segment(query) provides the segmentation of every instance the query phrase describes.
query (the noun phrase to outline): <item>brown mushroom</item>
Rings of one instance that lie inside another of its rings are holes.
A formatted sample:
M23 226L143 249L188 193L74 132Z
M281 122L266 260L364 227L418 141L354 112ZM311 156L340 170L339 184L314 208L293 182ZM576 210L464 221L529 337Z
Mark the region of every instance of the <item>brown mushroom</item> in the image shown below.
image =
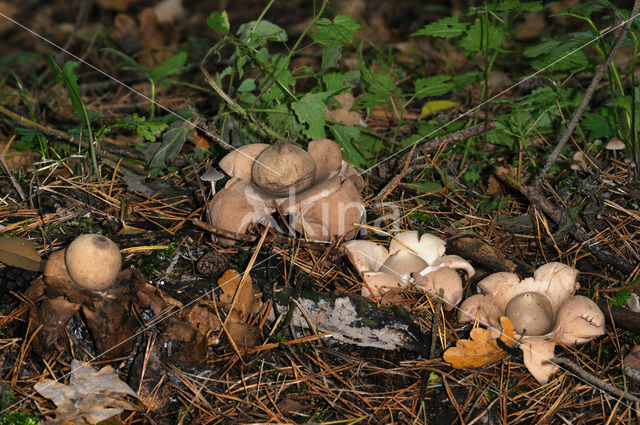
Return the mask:
M250 223L257 223L269 218L273 208L268 206L262 194L254 190L251 186L249 182L240 180L233 180L228 187L209 203L209 210L213 226L236 233L244 233ZM221 238L220 241L223 245L229 246L234 244L234 240Z
M316 172L316 165L310 154L300 147L287 143L278 142L261 152L252 165L251 174L251 179L256 186L268 193L278 196L288 196L290 192L297 193L306 190L313 184Z
M251 171L255 160L270 144L258 143L253 144L245 145L233 150L220 160L219 167L228 175L242 180L249 181L251 178Z
M338 175L342 167L342 152L340 146L335 142L329 139L318 139L308 143L307 151L314 160L316 167L314 183L320 183Z
M554 322L553 311L551 303L543 294L535 292L526 292L516 296L510 300L506 307L505 314L512 322L517 333L523 335L542 335L548 333L553 326Z
M85 289L92 291L101 291L110 287L115 281L116 277L120 271L122 264L122 260L119 248L115 243L103 235L95 234L85 234L76 238L69 246L66 250L65 257L65 264L71 279L78 285Z
M364 209L362 205L359 191L350 180L345 180L341 185L339 190L306 206L294 214L292 222L295 229L311 239L320 240L334 240L343 235L348 240L355 237Z

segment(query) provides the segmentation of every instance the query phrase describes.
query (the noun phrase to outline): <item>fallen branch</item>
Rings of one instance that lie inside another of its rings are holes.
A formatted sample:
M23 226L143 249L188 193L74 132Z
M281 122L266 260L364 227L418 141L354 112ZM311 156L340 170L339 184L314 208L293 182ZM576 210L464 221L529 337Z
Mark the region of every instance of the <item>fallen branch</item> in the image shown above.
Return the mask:
M636 403L640 403L640 398L621 390L590 373L585 370L578 365L567 358L558 357L551 360L552 362L561 367L568 370L576 375L581 379L607 395L614 395L617 397Z
M618 306L610 304L603 300L597 301L597 304L600 309L604 314L606 321L610 324L613 322L617 327L636 332L640 332L640 314L634 312Z
M429 348L425 346L426 336L411 319L407 311L400 306L384 307L365 297L354 294L334 292L318 292L302 291L297 301L291 322L293 326L305 329L312 327L320 333L325 332L331 333L331 337L340 342L359 346L380 348L388 350L407 349L425 354ZM273 296L279 314L286 314L291 305L290 301L295 288L278 288ZM273 290L266 284L263 288L263 296L265 300L271 299ZM276 320L271 309L270 320Z
M405 163L409 157L410 159L414 152L418 151L424 155L425 154L436 150L442 148L451 143L459 142L486 132L492 129L496 126L496 121L484 121L484 122L462 129L446 135L437 137L430 141L418 142L412 146L414 149L398 157L395 162L396 164Z
M0 105L0 113L5 115L11 119L25 126L36 129L44 133L62 140L69 143L76 144L80 144L84 149L89 149L89 145L86 141L72 137L64 132L33 121L14 112ZM97 150L98 154L107 158L117 163L124 156L128 157L135 160L142 160L144 159L141 153L130 149L127 149L116 144L105 142L103 143L116 152L113 154L102 149ZM129 166L128 164L121 163L122 166L131 170L139 174L140 170L136 167Z
M540 209L549 216L554 223L559 224L562 218L562 210L543 195L539 188L532 186L528 186L523 184L509 173L507 169L503 168L497 168L495 174L501 181L522 194L529 199L529 201ZM625 260L602 245L593 241L583 227L576 223L570 230L571 235L579 242L585 245L589 251L601 261L605 263L613 266L620 271L628 275L634 272L636 267Z

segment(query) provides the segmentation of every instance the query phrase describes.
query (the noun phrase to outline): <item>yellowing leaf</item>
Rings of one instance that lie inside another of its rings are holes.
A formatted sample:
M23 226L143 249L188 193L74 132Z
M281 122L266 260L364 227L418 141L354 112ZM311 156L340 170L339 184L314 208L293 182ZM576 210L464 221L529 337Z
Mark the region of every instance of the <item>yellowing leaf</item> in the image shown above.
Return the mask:
M44 268L44 262L36 251L33 241L21 238L3 237L0 240L0 262L1 262L9 266L17 267L22 269L34 271L42 271Z
M448 100L433 100L435 101L430 101L424 104L421 110L421 113L424 117L441 111L458 107L460 104L456 102Z
M241 277L236 270L230 269L225 272L218 280L218 284L222 291L220 297L220 301L225 309L230 310L233 302L234 296L237 292L235 303L232 310L236 311L243 317L253 313L255 305L255 299L253 295L251 278L247 275L241 287L240 288Z
M479 368L489 364L494 363L502 359L507 353L497 344L496 339L491 338L489 330L475 326L471 331L469 340L458 340L455 347L452 347L444 352L443 359L457 369L468 368ZM513 324L508 318L503 316L500 320L502 328L502 333L499 339L506 345L510 347L515 347L517 343L514 338L514 329Z

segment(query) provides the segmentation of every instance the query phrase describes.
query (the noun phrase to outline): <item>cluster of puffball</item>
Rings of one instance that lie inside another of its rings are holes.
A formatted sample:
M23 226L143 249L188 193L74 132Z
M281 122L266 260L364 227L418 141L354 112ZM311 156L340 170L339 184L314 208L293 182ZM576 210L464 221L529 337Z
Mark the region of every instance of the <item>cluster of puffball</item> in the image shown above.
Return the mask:
M446 248L446 242L434 235L426 233L419 237L417 231L406 231L396 235L391 241L388 249L372 241L358 240L349 241L344 244L346 253L363 278L362 295L380 297L389 290L406 288L412 285L416 288L438 296L442 290L443 306L447 311L452 309L462 300L463 290L462 280L457 270L462 270L468 278L474 275L475 270L466 260L456 255L444 255Z
M597 305L589 298L575 294L578 288L577 270L563 263L554 262L538 267L533 276L521 280L514 273L502 272L491 274L476 285L480 293L467 298L460 306L459 324L477 320L480 324L489 328L494 339L501 335L500 316L506 316L514 324L515 336L524 355L524 364L538 382L544 384L557 369L557 365L549 361L554 358L555 343L570 345L585 343L605 333L605 320L604 315Z
M313 240L334 240L344 235L345 239L352 239L357 232L359 223L364 212L360 194L364 187L364 181L353 167L342 160L342 154L339 144L327 139L310 141L306 150L288 143L278 142L273 145L259 143L242 146L226 155L219 163L220 168L232 178L225 185L226 190L214 198L209 205L212 225L236 233L244 233L250 223L267 223L278 229L271 214L277 210L290 217L290 223L295 230ZM222 240L222 244L231 245L234 241Z

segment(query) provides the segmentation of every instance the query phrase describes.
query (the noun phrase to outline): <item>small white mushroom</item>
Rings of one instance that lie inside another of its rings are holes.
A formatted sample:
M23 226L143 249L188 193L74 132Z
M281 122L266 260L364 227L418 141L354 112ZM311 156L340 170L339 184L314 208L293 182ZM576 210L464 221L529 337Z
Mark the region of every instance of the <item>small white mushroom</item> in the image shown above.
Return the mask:
M215 195L216 191L215 185L216 181L223 179L226 176L213 167L209 167L206 171L200 178L201 180L210 182L212 191L212 196Z
M404 232L398 233L390 243L389 250L390 254L394 254L401 250L408 250L412 251L419 256L430 265L439 257L443 256L446 249L446 244L443 240L436 236L425 232L420 238L417 231L408 231Z
M380 269L380 271L396 276L403 281L407 282L411 274L411 273L418 272L428 266L426 262L420 257L406 250L401 250L389 256Z
M448 267L441 267L423 276L418 273L413 273L414 284L419 288L434 295L439 296L440 290L442 290L442 295L444 303L442 307L446 310L451 310L459 303L462 298L463 292L462 280L457 271Z

